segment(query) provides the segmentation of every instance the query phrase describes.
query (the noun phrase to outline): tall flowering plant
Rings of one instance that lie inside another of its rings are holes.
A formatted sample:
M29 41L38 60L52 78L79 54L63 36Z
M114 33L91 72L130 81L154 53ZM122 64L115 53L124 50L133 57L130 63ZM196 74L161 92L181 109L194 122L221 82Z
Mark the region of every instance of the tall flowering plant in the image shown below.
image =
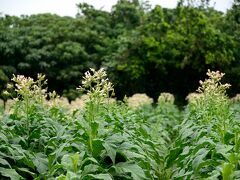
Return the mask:
M99 113L101 104L103 104L105 99L111 97L114 93L113 85L112 84L107 77L106 71L102 67L100 70L96 71L96 70L91 68L90 71L86 72L81 85L77 89L88 94L88 100L86 103L85 110L86 114L85 118L87 122L86 131L87 129L88 135L88 141L89 151L91 155L93 151L93 140L97 137L98 131L99 123L97 120L97 116Z

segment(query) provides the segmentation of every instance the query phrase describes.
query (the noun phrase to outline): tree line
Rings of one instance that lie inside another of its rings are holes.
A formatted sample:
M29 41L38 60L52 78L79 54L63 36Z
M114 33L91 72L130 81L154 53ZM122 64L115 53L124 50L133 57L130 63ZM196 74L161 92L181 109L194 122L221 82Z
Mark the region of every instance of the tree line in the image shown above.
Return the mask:
M155 98L159 96L160 92L166 91L175 94L179 100L183 100L186 95L198 88L198 79L204 79L207 69L220 70L226 73L226 81L232 84L230 95L240 91L240 42L240 0L235 0L231 8L225 13L215 10L210 4L210 0L179 0L176 8L172 9L156 6L151 8L148 1L130 0L118 0L117 4L113 6L110 12L97 9L90 5L85 3L78 4L79 12L75 17L63 17L52 14L40 14L28 16L23 15L19 17L6 15L0 17L0 89L2 93L11 80L12 74L22 74L27 76L36 77L38 72L45 74L48 80L49 89L54 90L72 100L79 96L76 87L80 84L83 73L91 67L96 68L105 67L108 72L110 79L114 84L117 97L122 99L125 95L129 96L137 92L144 92Z

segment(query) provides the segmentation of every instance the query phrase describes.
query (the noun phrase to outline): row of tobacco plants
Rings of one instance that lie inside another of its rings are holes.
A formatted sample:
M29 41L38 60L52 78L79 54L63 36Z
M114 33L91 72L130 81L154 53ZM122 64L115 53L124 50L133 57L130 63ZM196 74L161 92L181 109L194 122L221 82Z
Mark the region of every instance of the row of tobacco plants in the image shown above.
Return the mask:
M183 119L179 127L178 137L175 139L170 151L166 158L166 168L171 168L171 178L174 179L221 179L225 180L240 179L240 135L239 137L240 129L239 110L240 104L229 100L229 99L226 95L226 90L231 86L228 84L222 84L220 81L224 74L218 71L214 72L208 71L207 74L209 78L204 81L200 81L200 86L198 90L199 94L195 94L195 97L189 99L189 103L185 110Z
M117 102L110 99L114 92L113 86L107 78L106 72L102 69L98 70L92 69L86 72L81 85L78 89L86 95L84 106L80 106L74 109L64 106L60 103L59 98L55 93L48 93L46 87L47 82L42 74L36 80L22 76L13 76L13 86L9 85L8 89L15 92L15 97L11 107L7 111L0 113L0 179L57 179L61 180L80 179L100 179L104 180L121 179L132 179L136 180L147 179L202 179L206 178L227 180L240 178L239 163L240 155L239 151L240 147L239 135L240 129L238 119L240 112L238 103L233 103L226 97L225 92L229 85L220 83L223 74L219 72L207 72L209 78L200 84L199 92L189 99L189 103L182 112L174 104L174 98L171 94L165 93L161 94L156 105L140 103L141 107L136 105L136 100L125 98L125 102ZM138 102L148 101L145 97Z

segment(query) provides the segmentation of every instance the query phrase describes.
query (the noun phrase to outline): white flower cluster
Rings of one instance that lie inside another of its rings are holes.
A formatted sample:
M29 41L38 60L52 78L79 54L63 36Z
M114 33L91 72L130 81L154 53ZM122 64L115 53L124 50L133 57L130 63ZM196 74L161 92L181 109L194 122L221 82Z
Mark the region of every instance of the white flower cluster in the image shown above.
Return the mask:
M47 104L51 107L60 107L66 109L68 109L72 111L80 109L83 109L88 101L89 101L89 96L85 94L80 97L77 98L69 103L68 99L65 97L61 97L57 95L55 91L51 93L50 94L50 100L47 101ZM112 98L106 98L101 102L104 104L108 104L115 103L116 101L116 99Z
M231 101L234 102L240 102L240 94L236 94L235 96L231 98Z
M114 91L112 83L111 83L107 77L106 71L102 67L101 69L97 71L94 69L90 68L90 69L91 70L86 72L84 77L83 78L82 85L78 88L77 89L83 92L86 92L90 99L94 98L98 98L102 97L103 98L107 98L112 95L113 95Z
M71 109L75 110L81 108L79 109L83 109L88 101L89 101L89 99L88 95L84 95L86 94L83 95L79 98L77 98L69 104L70 109ZM112 104L116 102L116 99L112 98L106 98L101 102L104 104Z
M153 103L153 99L149 97L144 93L137 93L132 96L128 98L127 97L127 102L128 106L132 108L136 108L140 107L144 105L151 105Z
M65 97L60 97L58 96L53 99L49 99L51 100L47 101L47 104L51 107L57 107L68 108L69 107L69 103L67 98Z
M15 103L15 101L11 99L8 99L6 102L4 112L6 113L4 114L9 114L13 113L13 111L12 107Z
M45 80L45 75L39 74L38 73L37 79L35 82L31 77L26 77L22 75L17 75L16 77L14 74L12 79L11 80L15 83L11 84L7 84L7 89L3 94L3 95L11 97L13 95L8 91L15 91L17 95L17 97L16 98L7 100L6 104L5 105L5 113L11 113L10 109L14 110L11 107L15 105L17 102L21 101L25 102L25 106L27 107L31 104L35 104L35 102L41 103L45 103L46 98L48 94L47 93L47 89L42 87L47 84L47 80Z
M79 109L83 109L86 104L86 103L89 99L88 95L83 95L79 98L77 98L73 101L71 101L70 105L70 109L74 110Z
M196 103L202 96L203 98L203 94L202 93L198 93L192 92L194 93L190 93L186 96L186 100L189 102L187 103Z
M227 84L221 84L220 81L225 74L220 72L221 71L212 71L208 70L207 75L209 78L204 81L201 81L200 79L200 85L202 85L198 88L198 92L202 93L205 92L205 93L224 94L226 91L226 89L230 88L231 85L226 83Z
M33 98L33 99L41 101L47 97L47 89L42 87L47 84L47 80L45 79L45 75L39 74L38 73L37 79L35 82L32 78L23 76L24 75L17 75L16 77L14 74L12 80L15 84L15 90L17 93L19 95L23 97ZM9 85L7 86L12 86L10 85Z
M173 94L165 92L159 94L161 95L158 97L158 103L167 103L174 104L175 99Z

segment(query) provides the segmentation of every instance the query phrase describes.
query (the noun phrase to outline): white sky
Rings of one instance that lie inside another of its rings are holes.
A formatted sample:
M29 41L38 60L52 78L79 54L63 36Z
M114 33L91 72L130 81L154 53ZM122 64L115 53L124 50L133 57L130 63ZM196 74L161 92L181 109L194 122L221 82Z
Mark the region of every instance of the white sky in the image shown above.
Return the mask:
M106 0L108 1L100 0L0 0L0 13L4 14L20 16L21 14L28 15L40 13L50 13L57 14L63 16L72 16L74 17L77 13L76 3L77 4L83 2L85 2L92 5L96 8L98 9L102 8L105 10L110 11L112 6L112 5L116 4L117 0ZM177 1L178 0L149 0L149 1L153 8L157 3L163 7L173 8L176 7ZM215 7L215 8L224 12L231 7L232 3L233 0L213 0L213 2L216 2Z

